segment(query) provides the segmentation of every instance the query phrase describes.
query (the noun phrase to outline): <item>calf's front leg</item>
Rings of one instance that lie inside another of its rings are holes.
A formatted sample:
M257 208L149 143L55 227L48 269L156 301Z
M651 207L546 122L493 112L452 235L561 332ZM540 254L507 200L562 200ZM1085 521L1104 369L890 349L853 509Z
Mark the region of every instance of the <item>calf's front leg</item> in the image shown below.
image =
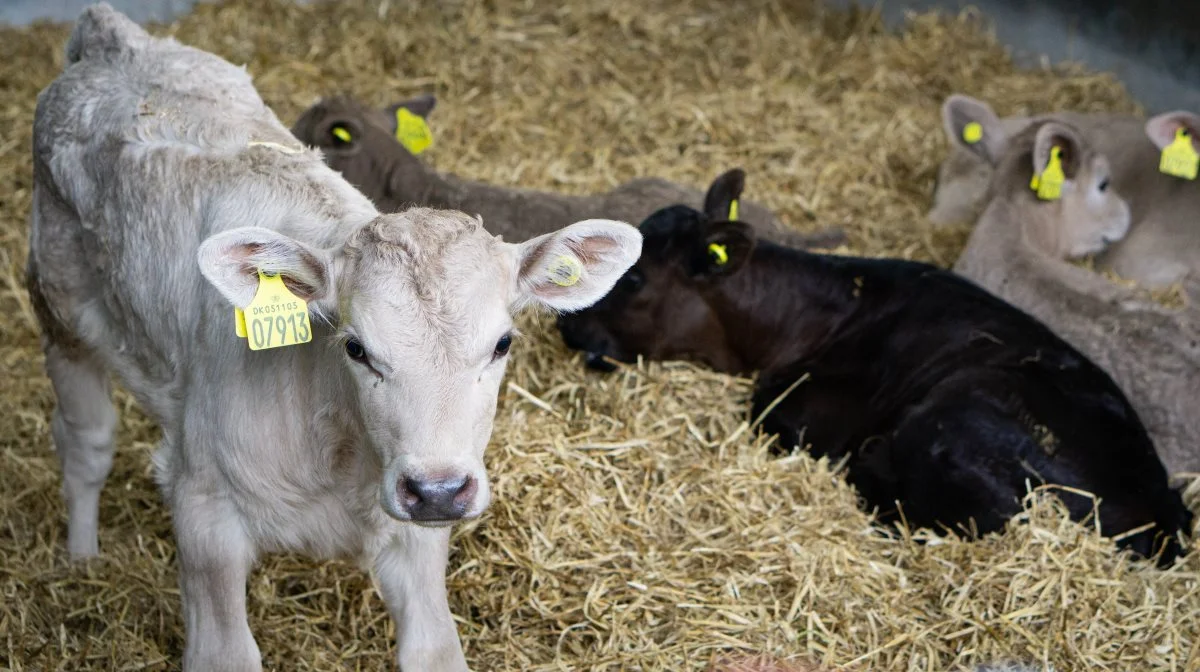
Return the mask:
M399 668L403 672L464 672L468 669L447 599L445 577L449 546L450 528L426 528L405 524L374 558L374 569L386 604L396 624Z
M246 581L256 556L253 544L244 530L240 516L232 504L210 494L190 493L185 489L175 497L173 509L179 556L181 588L186 640L182 672L261 672L261 654L248 625L246 606Z

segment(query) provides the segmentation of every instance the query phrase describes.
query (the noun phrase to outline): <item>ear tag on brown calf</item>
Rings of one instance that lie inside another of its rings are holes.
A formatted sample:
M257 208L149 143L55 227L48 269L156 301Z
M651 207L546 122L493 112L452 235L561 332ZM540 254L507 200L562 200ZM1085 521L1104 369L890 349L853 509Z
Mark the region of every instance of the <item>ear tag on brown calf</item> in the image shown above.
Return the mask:
M718 266L724 266L728 261L728 254L726 246L718 243L710 243L708 247L709 254L713 261Z
M416 156L426 150L433 142L432 134L424 118L403 107L398 107L396 111L396 139L411 153Z
M970 122L963 127L963 140L968 144L972 145L978 143L983 138L983 130L981 124L978 122Z
M284 283L281 275L258 270L259 284L254 298L245 309L235 309L235 317L238 321L237 330L239 336L247 338L250 349L254 351L301 344L311 341L311 326L306 302L293 294Z
M567 255L561 255L555 259L548 269L548 278L555 284L564 287L570 287L577 283L581 276L582 272L582 266L578 259L573 256Z
M1200 156L1193 146L1190 130L1185 127L1181 127L1176 130L1173 142L1162 150L1160 162L1160 172L1177 177L1189 180L1196 179L1200 165Z
M332 135L344 143L350 143L352 140L352 136L348 130L341 126L336 126L331 131Z
M739 207L739 203L737 199L733 199L730 203L729 211L728 216L728 221L738 221Z
M1048 201L1060 199L1061 195L1061 190L1065 177L1061 160L1062 148L1056 145L1051 148L1050 158L1046 167L1040 174L1035 174L1031 180L1030 186L1036 193L1039 199Z

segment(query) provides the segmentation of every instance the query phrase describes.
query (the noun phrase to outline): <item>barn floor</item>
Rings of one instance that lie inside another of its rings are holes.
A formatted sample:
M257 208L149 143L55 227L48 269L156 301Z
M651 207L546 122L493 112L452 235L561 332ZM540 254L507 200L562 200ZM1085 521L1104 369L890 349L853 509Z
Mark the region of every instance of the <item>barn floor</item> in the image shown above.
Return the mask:
M451 601L473 670L701 670L716 650L743 650L802 656L854 670L943 671L998 658L1037 661L1059 670L1200 670L1200 553L1163 572L1119 554L1089 527L1068 522L1053 497L1038 494L1007 532L970 544L949 540L919 545L926 533L882 535L832 468L802 455L773 460L744 417L751 382L676 363L632 368L607 377L586 373L543 318L526 318L502 396L489 465L495 484L494 504L482 520L457 530L449 569ZM385 0L314 4L243 1L199 7L175 24L154 29L246 65L285 124L321 95L346 90L378 105L427 90L440 96L431 123L438 143L426 156L440 168L500 183L584 193L647 174L704 187L717 173L739 164L749 172L747 196L766 202L799 229L843 226L852 237L845 251L952 263L966 231L931 232L922 221L944 145L937 114L942 97L955 90L986 97L1004 114L1055 109L1136 110L1112 77L1078 71L1016 72L1002 49L969 20L918 15L898 33L888 33L875 15L818 9L815 3L625 0L552 3L467 0L422 4ZM30 131L36 93L60 71L67 25L0 30L0 305L7 317L0 330L0 670L177 670L183 636L170 520L154 489L148 463L158 430L120 393L119 453L102 505L101 558L81 566L64 559L65 520L47 422L53 402L22 280L31 184ZM345 562L316 563L289 556L267 558L249 584L251 619L268 670L389 669L393 628L369 578Z

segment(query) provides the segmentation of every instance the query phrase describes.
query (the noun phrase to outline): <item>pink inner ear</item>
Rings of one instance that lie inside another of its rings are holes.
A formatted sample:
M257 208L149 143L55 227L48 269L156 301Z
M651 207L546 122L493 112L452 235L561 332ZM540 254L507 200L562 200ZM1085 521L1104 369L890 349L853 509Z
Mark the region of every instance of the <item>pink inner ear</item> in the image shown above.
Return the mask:
M1180 128L1187 128L1191 133L1191 140L1193 147L1200 151L1200 140L1197 136L1198 129L1188 122L1187 118L1177 114L1166 114L1157 118L1153 118L1147 122L1146 128L1147 134L1154 144L1162 150L1174 142L1176 131Z
M567 245L581 260L586 266L598 261L599 256L612 251L618 247L618 242L608 237L598 236L590 236L581 240L570 240Z

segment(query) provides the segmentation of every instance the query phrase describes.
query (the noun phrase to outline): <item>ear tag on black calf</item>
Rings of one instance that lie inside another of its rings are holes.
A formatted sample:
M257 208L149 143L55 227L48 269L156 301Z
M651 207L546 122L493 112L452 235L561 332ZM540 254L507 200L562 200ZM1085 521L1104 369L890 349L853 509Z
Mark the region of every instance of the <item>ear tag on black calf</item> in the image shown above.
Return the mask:
M728 221L738 221L739 203L737 199L733 199L730 204L728 216Z
M396 111L396 138L408 151L414 155L420 154L433 144L432 134L424 118L403 107L398 107Z
M722 266L728 262L728 255L726 246L718 243L710 243L708 247L709 254L715 265Z
M254 351L296 345L311 341L312 336L307 304L304 300L296 296L288 289L280 275L258 270L259 284L255 295L251 302L244 310L235 308L238 336L247 338L250 349Z
M1200 156L1193 147L1190 130L1185 127L1181 127L1176 130L1173 142L1162 150L1160 162L1160 172L1177 177L1189 180L1196 179L1200 162Z

